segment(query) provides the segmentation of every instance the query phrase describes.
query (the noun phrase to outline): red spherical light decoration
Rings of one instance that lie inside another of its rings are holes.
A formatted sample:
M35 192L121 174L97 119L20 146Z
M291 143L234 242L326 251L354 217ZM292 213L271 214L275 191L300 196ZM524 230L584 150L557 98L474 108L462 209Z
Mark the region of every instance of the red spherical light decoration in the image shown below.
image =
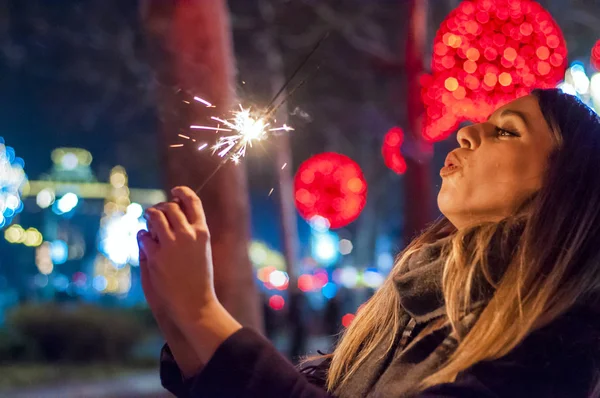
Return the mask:
M567 65L567 50L562 32L549 13L538 2L531 0L464 0L441 24L434 41L434 51L432 59L432 74L422 78L422 98L426 108L425 122L423 132L424 138L431 142L445 139L465 120L480 122L485 120L494 109L537 88L555 87L563 78ZM592 62L600 70L600 40L592 54Z
M595 69L600 71L600 40L598 40L592 49L591 58L591 63L592 65Z
M406 162L401 153L401 148L404 138L404 134L402 129L398 127L393 127L386 133L382 147L382 156L383 156L385 165L397 174L402 174L406 172L407 167Z
M304 219L310 220L317 215L327 219L332 229L340 228L354 221L359 215L366 204L367 192L367 185L362 172L358 164L348 157L337 153L330 152L317 155L310 158L301 165L295 177L295 204L300 214Z

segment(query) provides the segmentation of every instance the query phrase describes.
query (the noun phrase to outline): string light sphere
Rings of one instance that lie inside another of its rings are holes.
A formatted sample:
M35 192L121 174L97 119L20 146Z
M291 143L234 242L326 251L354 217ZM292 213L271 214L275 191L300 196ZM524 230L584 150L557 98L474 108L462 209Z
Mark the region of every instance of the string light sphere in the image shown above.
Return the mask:
M17 157L13 148L5 145L4 139L0 137L0 229L11 223L12 218L23 210L23 203L21 199L21 194L27 182L27 177L24 171L24 162L22 158Z
M331 152L316 155L305 161L300 167L295 177L295 204L301 216L309 221L318 216L325 218L329 223L329 227L333 229L340 228L354 221L360 214L366 204L367 194L367 184L359 165L347 156Z
M592 49L591 56L591 63L594 68L599 71L600 71L600 40L598 40Z
M567 50L563 34L551 15L538 3L532 0L464 0L443 22L434 40L431 74L423 76L421 80L422 90L421 94L426 110L423 134L427 141L432 142L446 139L465 119L481 123L498 107L514 99L527 94L534 88L554 88L564 75L567 64Z
M401 146L404 140L404 133L402 129L398 127L393 127L386 133L382 147L382 154L385 165L397 174L405 174L407 167L406 162L401 153Z

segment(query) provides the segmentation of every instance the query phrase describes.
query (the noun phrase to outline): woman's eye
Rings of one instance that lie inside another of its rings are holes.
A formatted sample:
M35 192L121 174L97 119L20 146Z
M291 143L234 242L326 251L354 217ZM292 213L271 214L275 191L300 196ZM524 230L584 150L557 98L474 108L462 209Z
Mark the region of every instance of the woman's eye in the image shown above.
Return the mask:
M497 127L495 128L497 136L502 137L519 137L520 135L518 133L514 132L504 129L500 128L501 127Z

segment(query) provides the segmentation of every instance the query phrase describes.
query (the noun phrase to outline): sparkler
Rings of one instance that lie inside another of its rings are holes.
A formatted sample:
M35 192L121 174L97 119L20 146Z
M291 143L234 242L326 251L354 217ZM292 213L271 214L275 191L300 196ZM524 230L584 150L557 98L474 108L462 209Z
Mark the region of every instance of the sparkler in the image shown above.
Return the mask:
M265 116L259 115L253 116L250 109L246 109L240 104L240 110L234 112L234 117L230 120L226 120L215 117L210 118L224 125L229 129L219 129L222 131L231 131L235 134L225 136L219 138L216 144L212 147L213 153L217 152L219 157L228 158L237 164L241 157L245 156L248 147L252 147L253 142L263 140L268 137L269 132L282 131L293 131L293 129L285 124L283 126L275 128L268 128L270 124Z
M279 127L268 128L272 125L269 121L270 115L277 109L273 109L270 113L263 112L254 114L250 108L246 109L240 104L239 106L240 110L233 111L233 117L230 119L224 119L217 117L210 118L220 124L216 126L205 126L193 125L189 128L196 129L212 130L216 132L230 132L231 134L219 137L216 143L212 147L212 154L217 153L223 160L196 191L199 192L206 184L220 169L228 160L235 164L239 163L241 158L245 156L247 151L248 147L252 147L254 143L268 138L269 134L280 131L290 132L293 128L285 124ZM198 97L193 98L207 106L212 106L209 102ZM205 143L197 149L202 150L209 145Z
M206 184L221 168L228 161L238 164L242 158L246 155L248 148L253 146L253 143L267 139L270 135L279 132L289 132L295 130L286 124L276 127L271 127L272 118L275 113L289 98L295 91L305 83L306 79L300 82L282 101L275 105L277 100L327 37L327 32L317 41L315 45L275 95L267 107L262 111L253 111L251 107L244 108L240 103L239 110L232 111L232 117L228 119L221 118L214 116L210 118L218 125L191 125L190 129L212 130L217 133L226 132L230 134L219 137L216 143L211 148L213 153L224 159L195 192L199 192ZM215 107L212 103L195 95L193 99L207 107ZM201 144L197 150L204 150L209 144ZM181 138L190 139L187 135L179 134ZM183 146L175 144L170 147Z

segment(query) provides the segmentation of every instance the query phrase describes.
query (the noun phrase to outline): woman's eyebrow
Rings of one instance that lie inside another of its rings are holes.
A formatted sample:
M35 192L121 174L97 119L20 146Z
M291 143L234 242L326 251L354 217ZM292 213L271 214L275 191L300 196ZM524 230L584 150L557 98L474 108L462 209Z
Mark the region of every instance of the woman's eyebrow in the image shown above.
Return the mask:
M524 113L516 110L506 109L500 114L500 117L511 116L515 116L521 119L528 129L531 128L529 124L528 119ZM488 121L490 120L492 116L491 115L489 119L488 117Z

